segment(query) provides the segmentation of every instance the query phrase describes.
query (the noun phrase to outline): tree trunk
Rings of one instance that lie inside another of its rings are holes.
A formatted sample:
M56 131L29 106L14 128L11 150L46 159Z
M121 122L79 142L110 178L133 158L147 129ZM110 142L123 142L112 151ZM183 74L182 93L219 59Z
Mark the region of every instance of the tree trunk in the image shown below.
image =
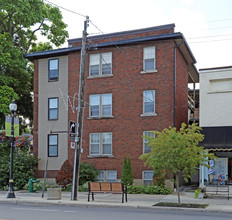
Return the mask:
M176 186L178 198L178 202L180 205L180 197L179 184L179 172L177 172L176 175Z

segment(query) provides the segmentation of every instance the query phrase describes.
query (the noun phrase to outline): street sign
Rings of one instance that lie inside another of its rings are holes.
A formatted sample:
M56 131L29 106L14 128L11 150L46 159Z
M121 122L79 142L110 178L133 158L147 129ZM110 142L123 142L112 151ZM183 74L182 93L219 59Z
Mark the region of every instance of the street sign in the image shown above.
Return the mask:
M5 118L5 126L6 136L11 137L11 129L12 117L8 115L6 115ZM14 137L20 136L19 135L19 119L18 117L14 117Z
M75 142L71 142L70 148L71 147L73 149L75 149Z
M70 121L69 132L69 138L72 140L76 139L75 138L76 124L74 121Z

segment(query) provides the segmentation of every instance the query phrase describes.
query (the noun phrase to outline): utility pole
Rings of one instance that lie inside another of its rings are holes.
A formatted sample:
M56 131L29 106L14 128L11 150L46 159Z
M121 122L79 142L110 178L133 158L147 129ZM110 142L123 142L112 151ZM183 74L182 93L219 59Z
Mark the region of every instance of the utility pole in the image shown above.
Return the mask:
M82 137L83 118L84 108L84 96L85 76L85 71L86 51L86 47L87 33L87 29L89 21L89 17L87 16L86 15L86 19L84 22L84 29L82 35L82 40L81 59L80 68L79 87L78 102L77 123L77 130L75 138L75 149L74 162L73 175L72 192L72 196L71 200L77 200L77 196L79 180L79 176L80 158L81 153Z

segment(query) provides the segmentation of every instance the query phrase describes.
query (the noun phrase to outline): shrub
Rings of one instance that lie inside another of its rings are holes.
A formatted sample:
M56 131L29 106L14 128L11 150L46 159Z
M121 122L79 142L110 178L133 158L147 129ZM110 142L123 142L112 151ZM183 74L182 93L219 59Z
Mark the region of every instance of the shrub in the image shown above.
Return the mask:
M60 171L58 173L56 178L56 182L60 185L64 186L64 190L67 191L71 191L72 189L73 172L73 168L70 164L68 160L66 160L62 166ZM95 181L95 180L99 173L92 164L84 162L80 163L79 182L79 186L83 186L82 185L89 181ZM78 187L80 188L82 187Z
M30 149L30 143L27 137L17 137L15 143L14 152L13 171L14 187L17 191L17 189L22 189L28 181L30 179L28 178L32 178L36 167L37 162L38 162L34 155L29 153ZM0 156L1 154L0 161L0 187L1 189L5 189L9 184L10 162L10 139L3 134L2 134L0 138L1 143L0 144Z
M66 160L63 164L56 177L56 183L57 183L64 186L64 187L68 184L72 183L73 173L73 167L70 165L69 160Z
M128 159L126 155L124 158L124 159L122 171L121 180L124 184L124 185L128 186L133 185L133 172L129 156Z
M95 168L92 164L84 162L82 162L81 164L80 162L80 167L79 180L79 184L80 186L86 183L87 182L91 181L91 182L96 180L97 175L98 177L99 171L95 169Z
M171 193L171 189L169 188L158 186L128 186L127 189L128 194L159 194L166 195Z

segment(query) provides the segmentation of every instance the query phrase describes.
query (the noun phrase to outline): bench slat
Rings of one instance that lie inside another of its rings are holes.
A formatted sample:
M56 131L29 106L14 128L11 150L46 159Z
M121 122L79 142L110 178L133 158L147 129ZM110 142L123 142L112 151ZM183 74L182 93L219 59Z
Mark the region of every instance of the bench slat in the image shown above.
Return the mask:
M122 194L122 204L124 201L124 194L127 203L127 192L126 188L124 191L124 187L123 183L117 183L99 182L89 182L88 197L88 202L89 200L90 194L92 194L92 200L94 200L94 193L113 193Z
M112 191L111 188L111 184L109 183L101 183L101 191Z

